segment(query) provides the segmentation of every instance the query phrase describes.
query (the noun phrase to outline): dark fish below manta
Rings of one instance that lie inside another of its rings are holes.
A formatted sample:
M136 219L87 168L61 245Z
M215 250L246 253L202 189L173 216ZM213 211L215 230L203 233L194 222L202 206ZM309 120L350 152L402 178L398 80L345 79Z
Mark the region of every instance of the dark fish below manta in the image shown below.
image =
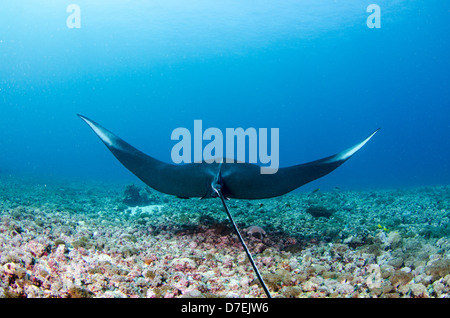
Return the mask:
M216 163L193 163L178 165L165 163L143 153L95 122L82 115L77 115L89 125L118 160L129 170L150 187L160 192L184 198L195 197L207 198L217 196L213 185L220 184L223 195L227 198L248 199L261 199L275 197L288 193L303 185L326 175L334 170L350 158L369 141L378 129L365 139L352 147L334 155L318 160L307 163L281 168L275 174L261 174L259 165L248 163Z

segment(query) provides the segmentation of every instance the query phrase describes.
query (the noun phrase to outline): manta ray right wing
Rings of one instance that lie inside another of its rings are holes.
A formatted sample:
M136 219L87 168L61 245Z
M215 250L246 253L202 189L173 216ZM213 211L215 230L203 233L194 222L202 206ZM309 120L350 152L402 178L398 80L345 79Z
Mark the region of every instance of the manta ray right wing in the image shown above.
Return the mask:
M222 190L225 197L243 199L262 199L280 196L294 190L303 185L326 175L334 170L341 165L351 157L371 139L379 129L378 129L365 139L352 147L337 154L318 160L307 163L281 168L275 174L261 174L259 166L253 164L243 163L224 163L221 169L222 185Z

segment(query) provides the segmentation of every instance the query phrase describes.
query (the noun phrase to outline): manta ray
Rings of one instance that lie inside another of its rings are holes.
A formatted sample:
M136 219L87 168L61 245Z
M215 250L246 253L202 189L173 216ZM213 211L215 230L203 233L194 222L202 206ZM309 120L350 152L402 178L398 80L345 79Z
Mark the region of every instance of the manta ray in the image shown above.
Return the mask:
M273 174L261 174L259 165L250 163L240 162L215 161L211 163L202 162L176 165L164 162L143 153L94 121L82 115L78 114L81 119L85 121L117 159L130 171L151 188L163 193L183 198L190 198L194 197L205 198L219 197L235 231L267 296L272 297L235 223L226 203L226 199L260 199L271 198L283 195L296 189L305 184L322 177L330 173L350 158L368 142L379 129L375 131L362 141L347 149L332 156L306 163L280 168Z

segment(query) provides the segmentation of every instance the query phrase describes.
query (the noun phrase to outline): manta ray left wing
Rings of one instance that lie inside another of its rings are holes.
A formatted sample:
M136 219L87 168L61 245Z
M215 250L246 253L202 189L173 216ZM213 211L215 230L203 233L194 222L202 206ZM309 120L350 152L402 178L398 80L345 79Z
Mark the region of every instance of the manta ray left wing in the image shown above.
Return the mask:
M218 164L207 165L194 163L183 165L178 165L168 164L143 153L109 131L94 121L84 116L78 114L93 130L117 159L129 170L150 187L160 192L173 195L184 198L195 197L207 197L212 195L211 183L215 176Z

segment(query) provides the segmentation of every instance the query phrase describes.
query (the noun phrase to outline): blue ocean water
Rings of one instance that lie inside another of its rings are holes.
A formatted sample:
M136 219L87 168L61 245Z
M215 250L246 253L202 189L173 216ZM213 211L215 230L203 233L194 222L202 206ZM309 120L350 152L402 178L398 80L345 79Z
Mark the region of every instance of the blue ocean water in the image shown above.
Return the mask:
M450 182L449 61L450 2L437 0L357 1L336 1L326 0L248 1L165 0L151 1L22 0L0 2L0 174L36 176L44 181L49 178L70 178L138 181L107 150L76 114L80 113L97 121L147 154L168 162L175 142L169 137L176 127L193 128L194 120L201 119L205 127L280 128L280 165L284 166L315 160L335 153L355 144L381 126L380 132L351 160L331 174L302 188L385 188L445 184ZM367 7L374 2L380 7L381 28L369 28ZM80 28L68 28L67 20L71 14L66 8L75 3L80 9Z

